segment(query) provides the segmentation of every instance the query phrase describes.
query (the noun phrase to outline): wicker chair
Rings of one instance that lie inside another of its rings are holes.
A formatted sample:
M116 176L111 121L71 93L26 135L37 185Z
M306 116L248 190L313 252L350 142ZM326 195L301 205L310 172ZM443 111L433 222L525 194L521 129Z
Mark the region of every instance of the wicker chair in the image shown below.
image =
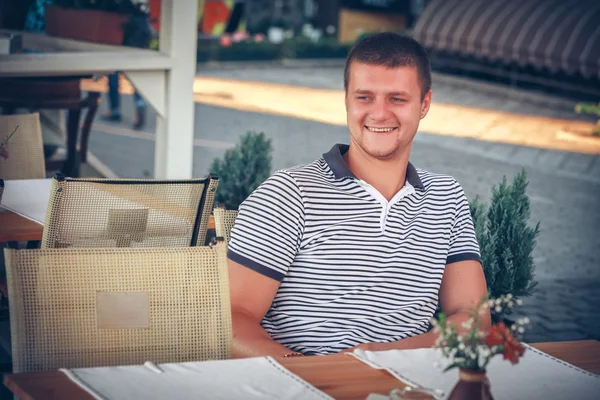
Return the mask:
M38 179L46 177L46 172L40 123L38 113L33 114L0 115L0 144L5 148L8 153L6 158L0 155L0 176L4 179ZM8 137L14 130L14 133L9 139Z
M98 179L67 178L59 174L53 179L46 216L41 248L92 247L169 247L202 246L205 242L208 223L219 179L214 174L204 179L174 180Z
M180 362L227 358L231 356L232 332L225 242L212 247L162 248L140 249L127 248L6 250L13 365L13 372L137 364L152 361L157 363Z
M226 243L229 243L231 235L231 231L235 223L236 218L238 213L236 210L227 210L223 208L215 208L213 212L215 224L215 232L217 237L222 237Z

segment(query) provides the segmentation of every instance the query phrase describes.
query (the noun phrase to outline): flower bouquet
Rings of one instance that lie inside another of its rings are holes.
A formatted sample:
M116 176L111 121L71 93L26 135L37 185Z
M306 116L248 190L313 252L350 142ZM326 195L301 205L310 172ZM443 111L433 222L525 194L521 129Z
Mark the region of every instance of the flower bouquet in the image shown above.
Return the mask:
M433 329L440 335L433 346L440 348L442 353L450 362L444 371L459 367L459 381L451 393L449 399L492 399L489 384L486 375L486 367L493 357L500 354L512 364L516 364L525 351L525 347L520 343L520 339L525 330L525 326L529 324L528 318L520 318L509 327L505 322L504 315L511 311L516 305L520 305L522 301L509 294L488 301L487 296L471 311L470 319L462 324L463 330L459 331L456 325L449 323L443 313L438 315L438 319L432 321ZM489 330L481 328L481 317L488 312L488 308L496 321Z

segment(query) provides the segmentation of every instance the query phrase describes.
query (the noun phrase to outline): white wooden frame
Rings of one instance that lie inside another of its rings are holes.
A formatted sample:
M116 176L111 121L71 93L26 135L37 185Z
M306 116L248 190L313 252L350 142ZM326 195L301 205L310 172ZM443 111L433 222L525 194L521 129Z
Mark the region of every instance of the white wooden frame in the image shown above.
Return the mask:
M196 69L197 17L197 0L161 0L161 10L160 51L106 45L62 39L23 32L23 48L43 50L45 53L35 53L0 55L0 77L28 77L61 76L109 73L122 70L135 87L155 110L157 115L154 176L158 179L192 178L194 127L194 111L193 86Z

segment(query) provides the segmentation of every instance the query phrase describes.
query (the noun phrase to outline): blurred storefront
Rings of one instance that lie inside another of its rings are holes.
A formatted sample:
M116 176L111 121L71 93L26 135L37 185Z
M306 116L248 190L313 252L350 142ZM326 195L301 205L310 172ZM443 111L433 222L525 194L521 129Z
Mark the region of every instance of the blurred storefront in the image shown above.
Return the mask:
M363 34L382 31L404 31L409 28L425 6L426 0L198 0L198 30L200 37L210 37L219 36L225 33L246 32L251 34L260 33L266 34L270 27L277 27L297 33L302 31L304 25L309 24L330 36L334 35L341 43L351 43ZM155 22L155 27L159 29L160 0L151 0L152 17Z

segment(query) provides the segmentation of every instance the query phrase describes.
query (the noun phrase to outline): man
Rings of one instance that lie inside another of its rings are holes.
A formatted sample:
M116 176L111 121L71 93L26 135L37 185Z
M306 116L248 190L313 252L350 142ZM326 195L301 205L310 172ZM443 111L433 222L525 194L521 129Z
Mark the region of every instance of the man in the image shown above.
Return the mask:
M313 163L277 172L261 185L241 206L228 250L234 338L234 357L266 355L283 356L330 354L355 348L377 350L431 347L437 335L427 329L438 304L460 330L471 310L486 293L486 285L467 200L461 187L453 178L417 169L409 162L411 146L420 121L428 112L431 101L431 69L426 51L413 39L391 33L382 33L363 39L349 52L345 72L345 100L351 145L337 145ZM489 326L489 313L483 317L483 329Z

